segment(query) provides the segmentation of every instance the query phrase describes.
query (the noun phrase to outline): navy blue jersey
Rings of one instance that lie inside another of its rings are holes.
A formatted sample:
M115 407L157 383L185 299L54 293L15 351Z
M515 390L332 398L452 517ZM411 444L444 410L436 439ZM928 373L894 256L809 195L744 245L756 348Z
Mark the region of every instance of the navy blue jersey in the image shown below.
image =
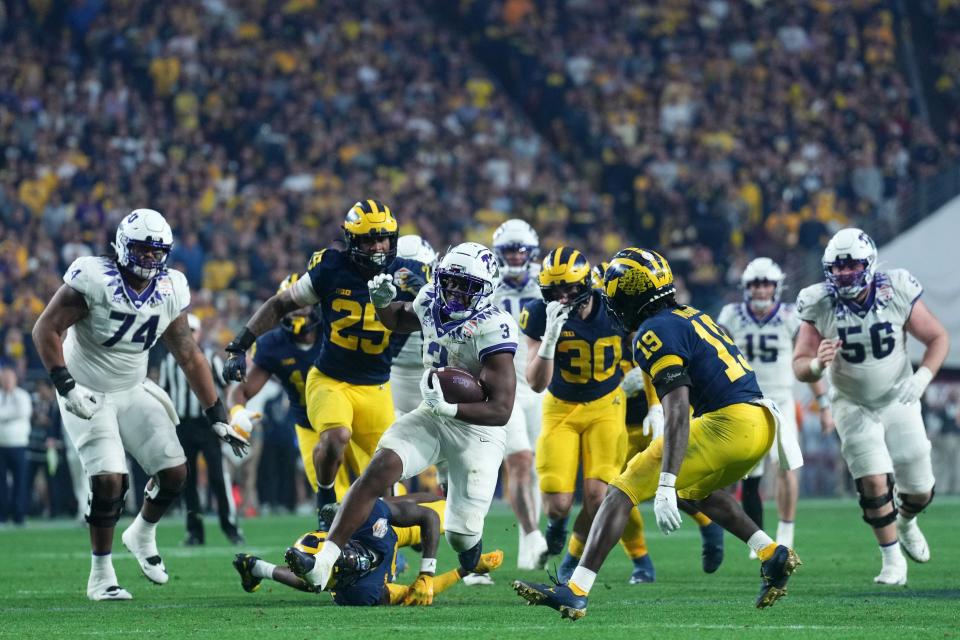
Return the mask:
M620 365L623 355L623 331L615 325L599 295L593 292L593 308L586 320L580 318L579 314L570 314L564 325L556 347L553 374L547 389L558 399L571 402L588 402L599 398L613 391L620 383L623 375ZM546 325L546 301L536 300L526 305L520 319L520 327L526 335L536 340L542 339Z
M389 579L398 541L397 535L391 523L391 515L388 505L381 499L377 499L367 520L350 538L378 554L381 558L380 563L368 573L346 588L333 590L332 595L336 604L351 606L375 606L383 603L386 584Z
M320 353L313 364L325 375L351 384L362 385L382 384L388 382L394 349L391 343L392 333L381 324L371 303L367 286L368 277L361 274L346 254L334 249L328 249L316 253L310 263L308 272L315 293L320 298L319 305L323 321L323 335ZM399 292L408 298L426 282L427 266L419 262L397 257L386 270L397 277L398 272L406 272L407 287Z
M320 353L322 343L318 340L306 350L296 343L290 333L279 326L257 338L252 354L253 363L277 377L290 401L290 411L296 423L302 427L311 428L306 412L305 383L310 366Z
M747 402L762 397L754 372L734 342L710 316L691 307L684 306L679 308L665 309L644 321L638 330L634 346L634 360L653 378L666 367L675 365L684 367L691 380L690 403L696 416L738 403Z

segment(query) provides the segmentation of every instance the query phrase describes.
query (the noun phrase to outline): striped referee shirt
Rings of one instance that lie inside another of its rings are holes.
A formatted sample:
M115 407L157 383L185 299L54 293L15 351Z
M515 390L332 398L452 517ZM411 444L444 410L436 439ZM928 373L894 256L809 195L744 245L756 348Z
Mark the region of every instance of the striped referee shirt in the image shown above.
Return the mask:
M172 400L177 414L181 420L200 418L204 417L203 408L190 387L186 377L176 361L175 357L162 346L157 347L163 354L158 367L158 383L168 394ZM222 375L223 361L212 348L207 348L202 351L210 364L215 386L220 390L225 389L227 385Z

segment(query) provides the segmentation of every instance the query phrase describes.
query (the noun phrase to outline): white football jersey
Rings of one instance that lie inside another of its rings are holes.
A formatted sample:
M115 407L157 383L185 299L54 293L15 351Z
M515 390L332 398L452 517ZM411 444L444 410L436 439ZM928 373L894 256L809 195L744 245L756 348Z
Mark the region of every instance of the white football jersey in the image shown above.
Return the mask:
M510 314L517 323L519 323L521 312L528 303L543 298L536 277L530 277L523 286L518 288L511 285L504 279L494 292L493 297L494 303L503 310ZM518 341L518 346L515 357L515 364L518 384L528 385L526 378L527 347L526 340L521 337Z
M74 261L63 277L65 283L83 295L88 309L88 315L69 328L63 347L66 365L78 383L99 392L115 392L131 388L141 383L146 377L149 350L171 322L190 305L190 293L186 278L181 272L171 269L154 279L139 296L123 282L116 261L105 257L81 257Z
M725 304L716 321L729 332L755 372L759 385L765 396L777 398L787 395L791 397L795 379L792 367L792 362L794 339L801 323L794 304L779 303L771 315L764 321L757 320L746 303Z
M825 282L802 289L798 297L797 309L801 319L812 323L824 338L842 339L843 347L829 368L830 379L838 395L856 404L879 408L893 400L893 388L899 382L912 374L912 368L907 356L904 326L908 320L914 304L923 291L919 283L907 270L895 269L885 273L878 272L874 279L874 288L862 309L848 301L840 299Z
M436 301L438 294L433 283L428 283L420 291L413 305L421 323L424 340L423 363L424 367L437 367L450 366L464 369L475 376L479 376L483 357L502 352L516 353L519 335L517 325L511 315L494 304L489 306L465 320L442 322Z

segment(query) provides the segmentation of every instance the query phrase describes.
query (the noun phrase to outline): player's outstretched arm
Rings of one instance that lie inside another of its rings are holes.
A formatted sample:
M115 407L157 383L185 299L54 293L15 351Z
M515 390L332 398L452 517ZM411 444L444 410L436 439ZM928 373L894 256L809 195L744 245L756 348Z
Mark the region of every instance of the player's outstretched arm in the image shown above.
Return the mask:
M799 381L811 383L819 380L823 375L825 369L834 359L841 345L841 340L826 340L811 322L803 321L798 331L794 347L792 364L794 373Z
M665 419L663 454L661 473L654 501L654 512L658 526L664 534L669 534L681 526L681 518L677 502L676 481L687 448L689 437L689 387L682 382L686 372L672 372L676 376L671 380L671 369L681 369L678 367L670 367L659 375L655 380L664 394L661 398Z
M391 524L402 527L416 526L420 528L420 532L422 551L422 558L426 560L433 559L433 568L426 571L432 575L435 571L435 561L439 544L441 526L439 516L436 511L420 505L412 500L396 500L388 499L386 502L391 514ZM425 568L421 566L421 574ZM431 496L433 500L437 496Z
M906 331L922 343L926 348L920 367L925 367L930 371L931 377L936 375L944 362L949 350L949 336L946 330L921 299L914 304L912 312L905 326Z
M204 410L205 415L215 433L232 447L237 455L244 455L249 444L246 434L239 433L230 423L230 419L224 406L217 393L210 365L197 344L187 322L187 315L185 311L172 321L162 335L164 343L181 368L188 383Z
M540 354L542 342L526 336L527 346L527 354L526 373L527 381L532 390L539 393L545 390L551 381L553 374L554 361L552 357L546 358Z
M503 426L508 422L513 410L516 388L516 373L513 360L514 356L513 352L500 352L487 356L483 361L479 378L489 393L486 401L471 403L461 403L457 405L458 409L456 418L468 423L485 426Z
M383 308L375 307L377 317L386 328L396 333L405 334L416 332L421 330L421 325L418 317L413 310L413 306L411 302L392 302Z

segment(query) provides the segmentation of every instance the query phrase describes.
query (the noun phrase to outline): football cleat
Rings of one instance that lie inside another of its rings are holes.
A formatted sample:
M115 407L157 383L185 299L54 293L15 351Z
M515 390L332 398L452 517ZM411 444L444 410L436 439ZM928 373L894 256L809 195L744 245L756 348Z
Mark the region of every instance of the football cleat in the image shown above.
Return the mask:
M562 618L567 618L571 620L578 620L586 615L587 601L587 596L578 596L565 584L559 583L554 578L554 583L551 587L545 584L517 580L513 581L513 589L530 605L541 605L550 607L560 612Z
M491 572L497 569L503 564L504 554L502 550L495 550L481 555L480 559L475 569L478 574L485 574Z
M778 600L786 594L786 585L789 578L802 563L797 555L793 550L782 545L778 545L770 558L761 564L761 588L756 601L756 608L765 608L771 606Z
M907 583L907 565L905 561L897 563L885 563L882 567L881 572L874 578L874 582L878 584L894 586L905 586Z
M121 539L124 545L135 557L145 577L156 584L161 585L168 583L169 577L162 560L156 549L155 540L145 541L138 538L131 525L123 532Z
M132 600L132 596L128 591L117 585L96 584L92 585L88 584L87 591L87 597L93 601L109 601L113 600L117 601Z
M544 567L539 564L541 556L547 554L547 544L545 539L540 531L536 530L527 536L521 535L521 546L517 561L517 568L523 570L540 569Z
M288 567L295 575L309 584L311 584L306 577L315 566L315 559L313 555L304 552L294 547L289 547L285 553L284 559Z
M918 525L915 518L909 519L898 517L896 522L897 538L904 553L912 560L918 563L924 563L929 561L930 557L930 552L928 544L924 535Z
M329 503L322 506L317 512L318 522L317 531L325 532L329 531L335 517L340 506L340 503Z
M708 525L700 528L702 547L701 558L702 556L702 568L705 573L714 573L721 566L724 556L724 530L719 524L712 522Z
M629 584L643 584L655 582L655 569L649 554L633 559L633 569L632 574L629 580Z
M255 565L258 559L255 555L242 554L236 554L232 564L240 576L242 588L248 593L252 593L258 590L262 582L262 578L255 577L252 572Z

